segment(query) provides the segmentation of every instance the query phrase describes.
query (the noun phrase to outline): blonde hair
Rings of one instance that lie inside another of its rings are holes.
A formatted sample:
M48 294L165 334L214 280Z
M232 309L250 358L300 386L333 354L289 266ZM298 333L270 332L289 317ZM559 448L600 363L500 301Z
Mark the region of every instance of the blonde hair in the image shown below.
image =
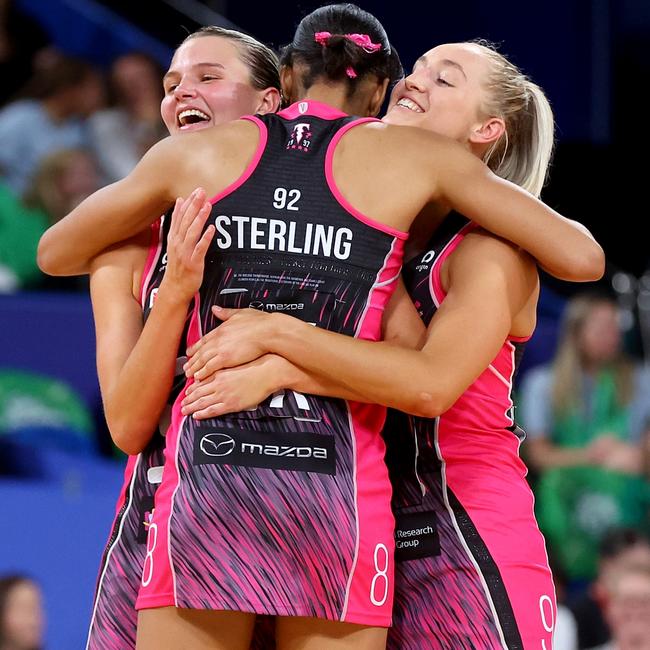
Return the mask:
M484 156L483 160L495 174L520 186L538 197L545 183L554 147L554 119L552 110L544 92L487 41L477 40L470 43L480 48L491 64L486 85L487 94L482 110L487 115L503 118L506 128L503 136L493 143Z
M553 373L552 402L555 412L565 413L572 408L582 404L582 369L580 345L579 340L583 329L595 308L604 304L617 308L616 302L608 296L600 294L585 294L574 297L568 304L564 313L557 352L553 361ZM616 376L616 387L618 404L625 405L631 401L633 394L633 364L624 352L620 351L616 358L610 362L609 366Z

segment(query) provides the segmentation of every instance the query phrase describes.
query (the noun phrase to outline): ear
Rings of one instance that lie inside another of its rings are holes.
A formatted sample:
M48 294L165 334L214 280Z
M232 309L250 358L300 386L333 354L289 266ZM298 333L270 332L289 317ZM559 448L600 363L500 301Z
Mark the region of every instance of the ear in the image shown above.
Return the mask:
M379 113L383 104L389 85L389 79L387 78L378 84L376 89L370 97L368 109L368 115L371 116L376 117Z
M506 129L504 120L502 118L492 117L477 126L471 131L469 138L469 142L476 144L484 144L488 145L498 140L505 133Z
M281 99L279 90L271 87L259 92L259 97L258 106L255 112L259 114L276 113L279 108Z
M295 73L294 67L283 65L280 69L280 78L283 97L284 97L287 104L293 103L298 98L294 95L297 88Z

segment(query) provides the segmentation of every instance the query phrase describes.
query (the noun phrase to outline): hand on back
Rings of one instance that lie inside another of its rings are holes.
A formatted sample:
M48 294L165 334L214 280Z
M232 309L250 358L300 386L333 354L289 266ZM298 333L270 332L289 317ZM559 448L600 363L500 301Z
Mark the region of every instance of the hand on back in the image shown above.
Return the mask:
M203 278L205 256L215 231L213 224L204 227L213 206L206 199L205 192L198 187L186 200L177 199L171 219L171 225L167 242L167 267L161 288L167 287L166 291L174 290L179 299L189 301L199 289Z

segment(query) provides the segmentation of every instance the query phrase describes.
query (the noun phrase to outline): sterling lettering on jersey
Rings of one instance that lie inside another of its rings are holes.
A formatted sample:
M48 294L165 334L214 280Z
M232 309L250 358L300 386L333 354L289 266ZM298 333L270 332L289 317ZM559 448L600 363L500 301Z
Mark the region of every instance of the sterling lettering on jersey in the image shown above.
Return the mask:
M340 260L346 260L351 256L353 234L350 228L307 222L299 222L273 218L218 215L214 221L216 232L214 242L219 249L224 250L234 249L274 251L316 256L327 258L334 257Z
M199 429L195 431L194 446L194 463L199 465L208 464L220 464L306 472L313 472L332 475L336 473L335 464L335 441L333 436L306 432L292 433L277 431L272 434L242 429L212 428L208 431Z

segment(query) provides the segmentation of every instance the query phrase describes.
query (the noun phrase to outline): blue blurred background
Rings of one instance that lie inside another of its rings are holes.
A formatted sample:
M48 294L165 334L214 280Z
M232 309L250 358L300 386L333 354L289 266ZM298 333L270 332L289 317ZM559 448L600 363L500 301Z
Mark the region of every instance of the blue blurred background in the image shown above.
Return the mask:
M609 268L601 285L615 294L625 316L627 338L632 353L643 360L648 306L650 247L640 232L647 214L647 163L633 141L639 136L643 147L646 101L644 87L650 77L650 3L643 0L552 0L525 2L511 0L439 2L364 0L358 4L380 17L407 70L422 52L440 43L482 38L489 39L544 88L556 113L558 143L549 183L542 197L559 211L586 224L605 248ZM6 444L0 462L0 574L18 570L34 576L43 586L48 620L46 648L64 650L83 647L99 558L108 533L124 461L111 447L103 421L95 371L92 317L84 283L58 286L36 283L15 286L0 296L0 371L36 373L62 381L88 415L87 435L60 433L60 439L42 448L38 420L16 432L0 432ZM31 21L21 24L31 31L12 35L18 39L34 36L35 25L42 31L41 37L62 52L87 59L105 73L117 56L136 50L146 52L164 69L177 43L202 24L219 24L247 31L275 48L288 43L301 16L324 3L245 0L130 0L14 0L12 10ZM558 320L566 302L579 288L544 277L538 329L527 353L520 377L529 369L550 359L556 344Z

